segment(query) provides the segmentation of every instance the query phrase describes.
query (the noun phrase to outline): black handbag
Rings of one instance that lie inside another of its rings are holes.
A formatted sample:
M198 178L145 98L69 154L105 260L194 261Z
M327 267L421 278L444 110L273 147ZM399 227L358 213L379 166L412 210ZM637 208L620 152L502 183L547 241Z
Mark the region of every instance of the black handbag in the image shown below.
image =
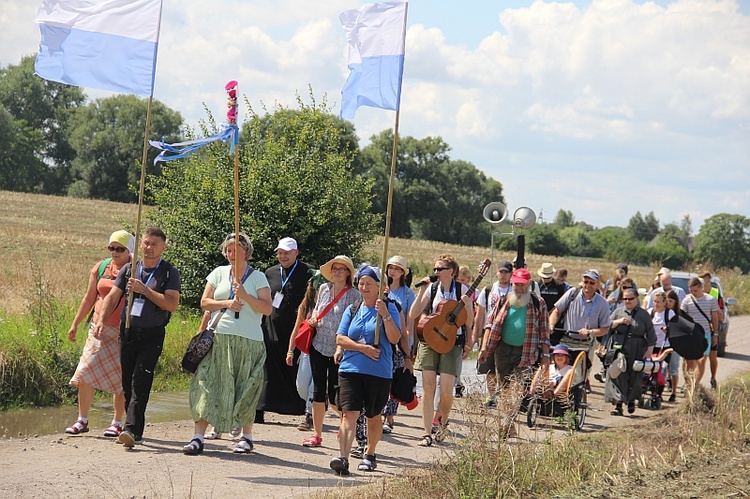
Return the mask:
M210 351L213 345L215 330L216 326L221 318L226 309L222 309L214 318L205 330L200 331L190 340L186 352L183 357L181 365L184 370L190 373L195 373L200 363Z

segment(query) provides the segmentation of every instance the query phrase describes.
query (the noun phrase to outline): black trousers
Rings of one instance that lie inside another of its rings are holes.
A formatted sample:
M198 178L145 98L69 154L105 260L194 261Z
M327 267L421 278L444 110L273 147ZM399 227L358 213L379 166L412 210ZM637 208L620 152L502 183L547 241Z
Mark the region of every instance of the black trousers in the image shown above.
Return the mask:
M122 371L122 383L125 397L126 417L124 429L129 431L135 436L142 436L145 425L145 413L154 377L154 372L158 359L162 352L165 335L165 326L149 328L132 328L128 331L124 331L124 324L121 324L121 334L120 338L121 346L120 356Z

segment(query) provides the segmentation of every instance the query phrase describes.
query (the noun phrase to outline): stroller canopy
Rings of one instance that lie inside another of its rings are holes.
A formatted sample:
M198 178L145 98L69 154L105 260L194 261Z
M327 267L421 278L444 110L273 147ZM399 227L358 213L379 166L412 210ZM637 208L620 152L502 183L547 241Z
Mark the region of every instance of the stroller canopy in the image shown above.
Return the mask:
M669 321L668 326L668 333L670 345L679 355L688 360L696 360L702 357L708 345L703 327L699 324L686 317L674 315Z

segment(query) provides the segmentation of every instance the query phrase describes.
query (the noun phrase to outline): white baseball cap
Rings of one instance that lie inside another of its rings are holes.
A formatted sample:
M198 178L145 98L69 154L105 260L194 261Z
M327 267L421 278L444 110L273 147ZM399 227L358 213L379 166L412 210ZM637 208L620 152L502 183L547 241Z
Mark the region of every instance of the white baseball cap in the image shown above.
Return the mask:
M277 246L274 251L276 251L280 249L286 251L297 250L298 246L296 240L290 237L285 237L280 240Z

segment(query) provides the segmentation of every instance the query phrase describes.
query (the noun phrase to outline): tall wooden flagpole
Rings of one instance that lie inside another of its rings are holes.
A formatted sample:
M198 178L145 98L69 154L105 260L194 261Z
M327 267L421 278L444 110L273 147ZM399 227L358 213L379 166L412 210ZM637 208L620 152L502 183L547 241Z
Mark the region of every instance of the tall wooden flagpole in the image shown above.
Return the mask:
M239 264L238 256L239 252L240 223L239 204L239 147L236 139L233 135L231 139L234 151L234 232L235 236L233 266L234 283L241 284L241 277L238 272ZM225 88L228 94L228 102L227 121L228 125L235 128L235 134L239 133L237 129L237 104L238 82L233 80L226 84ZM239 312L235 312L235 318L239 318Z
M381 261L381 277L378 296L382 299L385 287L387 283L387 261L392 209L392 204L394 183L398 149L399 124L400 116L400 106L403 70L399 81L399 101L396 112L394 128L394 135L392 151L392 158L389 179L388 195L385 226L385 231L382 256ZM404 11L404 16L402 40L402 45L404 48L404 60L405 58L405 44L406 28L408 9L408 3L406 3ZM380 324L381 320L376 322L374 341L375 346L379 346ZM408 317L408 310L404 315ZM406 326L402 324L402 328Z
M135 241L131 266L131 276L134 276L134 270L138 260L141 236L140 233L145 183L145 179L146 163L148 159L148 150L150 131L151 118L153 95L151 95L148 100L143 150L142 155L139 190L137 217L135 235ZM133 292L132 288L128 292L128 306L126 315L125 328L129 330L131 318L131 312L133 301Z

